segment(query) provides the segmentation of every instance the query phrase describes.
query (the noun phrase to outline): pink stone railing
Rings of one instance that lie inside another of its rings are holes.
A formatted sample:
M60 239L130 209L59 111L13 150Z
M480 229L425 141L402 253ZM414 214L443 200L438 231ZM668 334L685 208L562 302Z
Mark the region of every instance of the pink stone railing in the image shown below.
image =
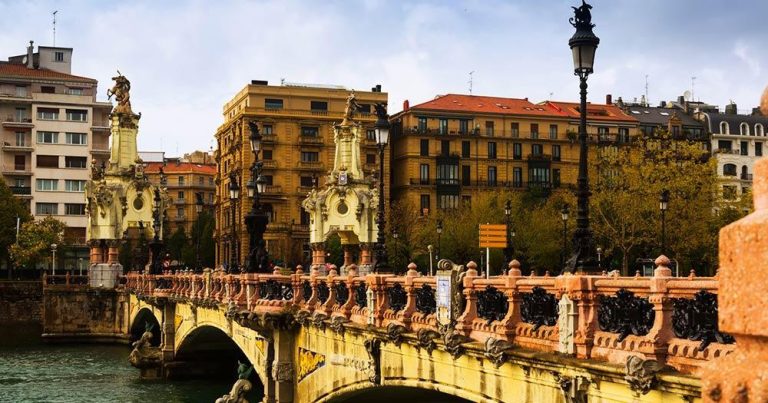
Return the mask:
M653 277L570 274L555 276L521 276L518 261L512 261L507 274L488 278L481 277L474 262L468 263L462 279L464 309L455 322L454 330L475 342L483 343L490 338L506 341L514 346L547 352L562 351L561 339L572 342L572 354L579 358L600 360L621 364L631 355L654 359L687 373L695 372L708 360L730 353L736 344L707 343L677 337L673 329L674 299L693 300L699 292L717 294L717 277L671 277L668 258L661 256L656 262L658 266ZM137 294L171 298L255 313L301 311L324 320L348 322L364 327L370 325L386 329L394 324L402 331L415 333L423 329L439 332L433 301L436 290L436 277L420 275L412 263L405 275L377 274L358 276L355 265L348 267L347 274L339 275L333 266L325 276L314 270L306 274L300 265L293 274L270 273L228 274L217 270L199 274L185 273L154 275L130 273L126 276L126 289ZM610 326L601 331L600 309L607 310L612 299L623 313L612 313L609 319L626 313L622 304L637 305L643 319L632 323L645 323L646 327L638 331L625 326L623 334ZM561 338L556 305L565 296L572 302L574 326L568 330L570 337ZM530 309L546 305L533 298L544 298L552 309L544 320L531 320ZM373 312L369 311L367 296L369 290L373 295Z

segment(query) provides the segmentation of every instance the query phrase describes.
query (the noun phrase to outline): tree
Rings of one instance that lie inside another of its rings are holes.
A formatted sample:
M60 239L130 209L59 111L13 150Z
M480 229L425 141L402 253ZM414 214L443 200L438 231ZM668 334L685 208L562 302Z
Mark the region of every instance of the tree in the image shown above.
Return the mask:
M0 211L0 261L5 261L7 267L11 268L9 248L16 242L16 234L17 216L22 224L28 222L31 218L26 206L16 197L12 193L10 189L4 181L0 179L0 203L3 207Z
M184 261L184 253L185 249L189 249L189 244L187 235L183 226L180 226L168 239L166 246L166 249L170 255L171 260L176 260L181 265L190 262Z
M192 253L186 257L188 262L195 262L194 255L195 251L194 249L199 239L199 252L201 263L204 267L213 267L215 264L215 244L213 238L213 233L215 225L212 212L205 211L200 212L191 229L191 241L193 248L188 252Z
M64 243L63 233L66 227L66 223L49 216L39 220L31 221L24 223L20 231L17 243L10 246L10 254L13 260L19 265L29 268L39 267L40 263L51 255L51 245L56 244L63 249Z

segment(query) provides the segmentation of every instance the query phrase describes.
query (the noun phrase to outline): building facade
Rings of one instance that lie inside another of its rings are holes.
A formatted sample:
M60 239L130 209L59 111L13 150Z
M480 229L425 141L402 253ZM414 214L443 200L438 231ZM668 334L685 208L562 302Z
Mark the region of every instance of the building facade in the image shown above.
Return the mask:
M161 180L160 169L165 176L167 192L171 203L167 210L167 222L169 226L169 234L183 228L188 237L192 236L193 225L202 210L211 212L214 206L216 169L215 164L199 164L187 162L182 162L178 160L167 162L150 162L146 164L145 173L152 184L160 185Z
M639 129L643 136L652 136L655 130L666 130L676 139L685 139L695 142L700 143L703 149L710 150L711 142L703 124L692 116L677 108L671 103L662 102L659 106L655 107L639 103L624 103L620 97L615 104L621 108L628 114L638 120L639 124Z
M342 122L349 90L342 87L283 84L271 87L266 81L252 81L223 106L224 122L216 131L217 148L214 154L217 164L215 207L216 221L216 265L242 264L247 258L248 233L243 219L252 206L252 200L248 198L245 185L251 178L250 168L253 162L253 153L250 148L248 121L258 121L262 137L260 159L263 163L263 175L267 182L266 192L260 195L260 201L269 218L265 238L268 252L274 260L291 264L308 263L310 259L309 243L309 217L301 205L315 184L324 185L327 173L333 166L335 146L332 124ZM373 127L376 119L373 104L387 102L387 95L377 86L369 92L355 91L358 107L354 119L361 124L366 134L361 153L364 171L369 175L378 170L378 154ZM231 200L229 188L233 177L241 190L239 199ZM388 152L385 156L385 170L389 168Z
M87 221L84 191L92 163L99 166L110 157L108 141L110 133L109 117L111 103L97 102L97 80L71 75L72 48L39 47L36 53L31 42L26 55L9 57L8 62L0 62L0 119L2 123L2 174L13 193L26 202L35 217L52 216L66 223L65 237L69 244L78 246L70 249L75 256L63 256L64 268L75 265L78 258L88 258L85 242Z

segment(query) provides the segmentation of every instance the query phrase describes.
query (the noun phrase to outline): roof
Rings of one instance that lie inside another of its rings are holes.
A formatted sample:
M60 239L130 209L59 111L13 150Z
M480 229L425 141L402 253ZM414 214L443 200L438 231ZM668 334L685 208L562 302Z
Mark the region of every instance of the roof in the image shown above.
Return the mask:
M72 81L97 83L97 80L90 78L72 75L42 68L34 69L29 69L24 65L4 62L0 62L0 77L13 77L37 79L52 79L57 80Z
M709 131L713 133L720 133L720 125L723 121L727 122L729 126L729 130L731 134L736 134L740 133L740 127L741 123L745 123L749 125L750 134L755 134L755 124L762 124L764 133L768 130L768 116L758 115L728 114L724 113L704 113L710 123Z
M528 99L508 98L484 96L455 94L447 94L439 96L432 100L416 105L410 107L409 110L424 111L442 111L476 113L515 115L527 115L557 117L567 117L563 113L538 105L531 103Z
M633 105L626 108L627 113L638 120L642 124L646 125L665 126L668 124L670 118L675 114L680 120L683 126L694 126L703 127L702 123L680 110L661 107L637 106Z
M624 113L618 106L614 105L587 103L587 120L592 121L620 122L637 123L637 119ZM546 105L551 109L565 114L571 118L580 118L579 103L558 101L546 101L538 105Z
M144 173L158 173L161 166L165 174L196 173L215 175L217 172L215 164L197 164L185 162L177 163L169 163L165 164L160 162L148 162Z

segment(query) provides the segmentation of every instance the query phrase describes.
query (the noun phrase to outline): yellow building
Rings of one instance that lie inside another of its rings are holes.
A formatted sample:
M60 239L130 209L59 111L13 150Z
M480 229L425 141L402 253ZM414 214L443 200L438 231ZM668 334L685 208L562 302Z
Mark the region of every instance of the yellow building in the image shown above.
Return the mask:
M264 81L252 81L223 106L224 121L215 134L217 142L216 159L218 166L215 202L216 226L216 265L229 264L234 254L239 265L247 260L249 236L243 219L251 208L252 200L248 198L245 186L251 177L250 168L254 158L248 142L249 135L248 122L253 120L258 122L263 139L259 159L263 161L263 175L267 182L266 192L259 198L270 219L265 236L268 251L273 259L293 264L309 263L309 218L301 206L316 178L318 185L323 185L328 171L333 168L334 154L333 123L339 123L343 119L346 102L351 90L336 86L320 86L283 84L279 86L270 86ZM373 107L375 103L387 102L387 95L377 86L369 92L355 92L359 108L354 119L361 123L367 132L361 155L364 170L368 175L378 170L378 154L373 127L376 119ZM234 202L230 200L229 188L231 175L235 177L241 190L239 199ZM388 155L385 159L385 171L389 166Z
M167 163L155 162L148 163L145 172L151 183L160 186L160 167L166 177L167 192L171 203L167 211L167 218L169 226L169 232L173 233L183 226L188 237L192 236L192 227L199 214L198 209L211 211L214 204L216 165L212 164L198 164L176 160ZM202 205L198 208L198 196Z
M504 189L548 191L565 185L575 185L578 168L578 109L576 104L557 102L532 103L525 99L449 94L412 107L405 101L404 110L392 116L392 150L393 166L391 182L394 199L406 201L424 214L437 208L455 208L461 203L468 203L479 193ZM637 132L637 121L612 105L590 104L588 110L588 131L592 138L611 143L626 141Z

